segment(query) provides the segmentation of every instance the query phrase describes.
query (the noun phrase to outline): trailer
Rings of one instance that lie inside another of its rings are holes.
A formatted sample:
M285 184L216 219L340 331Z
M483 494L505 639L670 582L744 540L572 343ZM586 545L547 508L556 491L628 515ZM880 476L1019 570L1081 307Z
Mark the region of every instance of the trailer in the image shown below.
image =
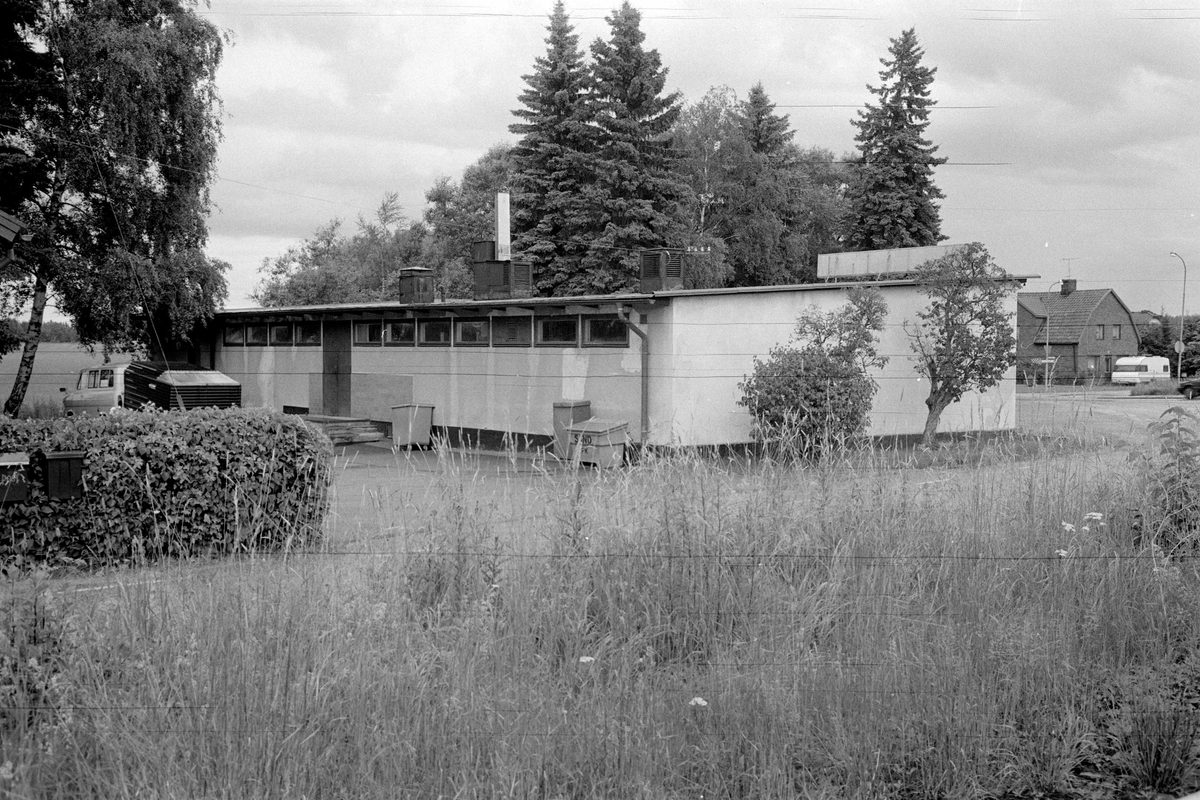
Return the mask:
M1159 380L1170 380L1170 370L1169 359L1161 356L1131 356L1117 359L1111 377L1111 382L1115 384L1134 385Z

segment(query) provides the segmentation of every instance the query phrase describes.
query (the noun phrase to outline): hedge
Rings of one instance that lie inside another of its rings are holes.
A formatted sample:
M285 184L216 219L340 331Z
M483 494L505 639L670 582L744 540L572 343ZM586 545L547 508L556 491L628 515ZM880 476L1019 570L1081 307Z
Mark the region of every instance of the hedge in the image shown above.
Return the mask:
M121 411L94 417L0 421L0 453L30 454L28 499L0 505L0 564L21 569L70 565L89 567L167 558L280 549L309 544L319 539L327 506L333 449L327 437L297 418L262 409L201 409L189 411ZM83 498L52 499L46 495L40 453L83 451Z

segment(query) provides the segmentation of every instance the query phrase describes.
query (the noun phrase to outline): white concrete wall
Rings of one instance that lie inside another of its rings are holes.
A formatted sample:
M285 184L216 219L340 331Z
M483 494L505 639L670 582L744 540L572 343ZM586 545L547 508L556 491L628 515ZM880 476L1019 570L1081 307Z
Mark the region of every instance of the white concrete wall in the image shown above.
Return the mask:
M323 367L322 348L310 346L268 346L226 347L219 340L216 346L215 368L240 382L242 386L242 403L244 407L266 407L281 411L284 405L310 408L318 414L321 407L321 378Z
M392 405L407 402L434 405L433 425L552 435L553 403L562 400L590 400L593 416L629 420L632 437L637 440L639 405L640 340L631 335L629 348L492 347L355 347L353 351L353 415L389 421ZM399 376L411 381L411 399L394 403L386 392L368 390Z
M743 396L737 385L752 373L754 357L765 358L773 347L789 343L797 316L812 304L827 312L846 303L846 289L813 289L806 290L683 296L672 297L670 305L651 314L651 442L658 444L710 445L750 441L751 415L736 402ZM902 325L929 302L917 286L882 287L881 291L889 310L879 350L890 358L888 365L872 376L879 385L870 417L869 434L876 436L920 434L923 430L927 412L924 402L930 386L913 371L914 358ZM944 412L939 430L949 432L1010 430L1015 427L1015 370L1010 370L1000 385L985 393L970 393ZM1010 300L1015 331L1016 306L1015 293Z

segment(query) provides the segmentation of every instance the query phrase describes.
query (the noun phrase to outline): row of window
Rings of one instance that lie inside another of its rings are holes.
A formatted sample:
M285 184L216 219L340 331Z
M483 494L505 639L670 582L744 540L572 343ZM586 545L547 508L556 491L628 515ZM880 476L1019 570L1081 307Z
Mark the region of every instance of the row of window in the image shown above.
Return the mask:
M295 323L285 322L283 323L235 325L227 325L224 330L224 345L229 346L320 346L322 342L321 322L305 322Z
M1095 327L1095 340L1105 340L1106 325L1102 324L1097 324ZM1114 324L1110 326L1111 332L1111 340L1121 340L1121 324Z
M452 346L481 347L485 346L628 347L628 329L617 316L582 316L531 317L527 316L468 319L451 318L385 319L358 322L353 324L353 343L358 346ZM321 322L282 323L231 325L224 329L225 346L319 346L322 342Z

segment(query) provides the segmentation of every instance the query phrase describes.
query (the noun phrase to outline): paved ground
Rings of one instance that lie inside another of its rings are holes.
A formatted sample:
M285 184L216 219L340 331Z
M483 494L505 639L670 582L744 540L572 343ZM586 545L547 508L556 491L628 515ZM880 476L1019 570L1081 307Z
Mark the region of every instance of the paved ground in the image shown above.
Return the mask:
M1132 397L1128 390L1109 387L1076 389L1069 387L1057 387L1047 394L1041 386L1030 389L1019 389L1017 399L1017 419L1019 431L1028 433L1077 436L1097 440L1118 446L1131 446L1145 441L1148 425L1159 418L1168 408L1181 407L1193 414L1200 415L1200 403L1186 401L1180 395Z

